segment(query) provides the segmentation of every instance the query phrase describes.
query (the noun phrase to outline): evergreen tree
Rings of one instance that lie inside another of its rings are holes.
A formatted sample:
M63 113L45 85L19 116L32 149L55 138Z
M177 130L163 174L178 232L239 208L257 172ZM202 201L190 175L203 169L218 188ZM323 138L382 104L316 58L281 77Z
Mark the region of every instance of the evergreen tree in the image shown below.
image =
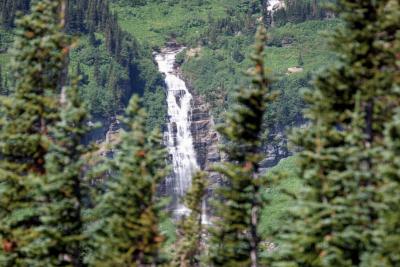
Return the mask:
M90 129L86 124L89 118L80 98L78 98L77 81L61 95L61 119L56 126L50 129L51 136L56 140L50 147L46 159L46 168L47 174L39 184L38 193L36 197L41 204L40 209L40 214L41 226L38 232L41 239L39 251L37 256L41 266L70 266L79 267L83 266L83 256L81 252L84 239L83 232L83 221L81 216L83 203L83 198L85 190L82 179L82 173L85 163L83 155L88 151L82 143L83 139Z
M396 59L399 49L399 37L398 26L400 22L398 1L388 0L377 1L369 0L358 1L342 0L338 3L345 25L334 34L333 47L337 52L339 62L331 66L315 79L315 90L306 94L306 99L310 106L306 115L313 124L299 133L293 140L304 150L300 154L300 173L305 189L296 199L296 206L291 212L286 224L276 233L276 241L280 248L272 254L267 266L399 266L399 247L394 242L398 236L399 217L395 214L399 212L398 191L398 171L392 171L398 159L396 144L398 138L395 134L387 136L395 139L386 145L383 133L385 128L394 121L395 109L399 104L399 71Z
M31 249L35 242L36 234L35 228L40 224L37 212L38 203L33 202L33 191L32 182L44 177L46 173L45 166L48 147L51 142L48 136L48 127L58 119L56 93L68 51L67 46L68 42L61 29L59 10L61 1L43 0L34 3L30 14L19 20L16 41L13 54L13 72L15 83L15 92L9 97L1 98L2 116L0 123L0 241L3 245L0 251L0 266L34 266L35 262L32 258Z
M29 10L30 4L30 0L0 0L0 24L6 28L10 28L14 27L14 22L17 11L27 12Z
M77 77L80 77L79 84L80 86L85 85L89 83L89 76L82 70L80 62L78 62L76 72Z
M376 243L380 245L372 252L370 266L396 267L400 265L400 249L398 245L400 241L400 163L398 157L400 150L400 110L398 107L393 121L389 123L385 131L384 147L381 152L384 156L385 163L380 166L379 170L384 178L384 182L380 189L380 191L385 208L381 209L379 225L375 234Z
M302 52L299 52L298 61L298 66L301 67L305 64L304 63Z
M97 209L99 215L103 220L94 231L95 238L94 249L94 254L89 260L92 266L152 266L160 260L159 251L164 239L158 229L161 209L156 196L157 187L161 180L167 175L166 168L166 157L160 134L156 130L151 133L146 131L146 115L143 109L139 107L138 97L133 97L126 111L125 125L126 131L122 133L120 144L116 148L117 153L110 165L110 176L108 184L107 193L102 197Z
M100 63L98 53L96 53L94 60L94 75L93 75L95 79L97 85L102 85L102 80L103 78L100 69Z
M192 186L190 190L187 194L184 201L185 205L190 211L190 213L187 218L183 218L179 228L180 235L174 257L171 267L193 267L200 266L202 251L202 231L203 233L202 224L202 204L207 188L207 181L204 173L198 172L192 179Z
M230 160L215 169L226 178L226 185L219 189L220 200L216 208L216 216L219 217L212 232L210 255L211 266L258 266L258 248L260 241L258 230L259 213L262 206L261 191L262 177L259 177L258 170L261 157L259 153L260 137L262 130L263 115L267 106L274 98L274 94L270 92L270 81L265 75L263 58L265 44L267 38L265 28L259 27L256 36L255 51L251 58L255 65L249 72L252 79L252 86L248 88L242 88L239 92L237 98L238 104L227 118L225 124L219 128L220 133L227 139L228 143L224 149Z

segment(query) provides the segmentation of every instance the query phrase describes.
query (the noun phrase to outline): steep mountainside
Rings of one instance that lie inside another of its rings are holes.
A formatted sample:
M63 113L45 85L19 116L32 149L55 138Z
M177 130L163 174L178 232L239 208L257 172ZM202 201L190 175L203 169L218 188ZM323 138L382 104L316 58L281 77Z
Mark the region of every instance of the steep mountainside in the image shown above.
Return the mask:
M144 97L144 102L150 114L148 125L152 127L164 124L166 111L165 104L164 83L153 59L152 52L164 46L166 42L176 42L187 47L177 58L177 62L195 94L203 97L211 108L216 122L221 122L223 115L232 105L233 94L237 88L248 81L243 72L249 65L249 53L257 23L265 23L269 30L269 37L266 62L275 81L275 88L279 93L278 101L268 110L269 120L265 120L264 150L283 156L287 155L286 137L287 130L304 123L302 112L304 106L300 92L302 88L307 86L314 72L335 58L328 52L322 32L328 32L340 24L324 6L329 0L283 0L277 1L237 0L99 0L72 0L68 2L66 30L79 38L70 56L70 73L81 75L81 93L86 101L94 118L109 124L123 110L132 94L137 93ZM0 62L3 67L2 84L10 83L5 66L9 59L8 48L12 45L14 20L17 11L27 12L30 0L1 0Z
M325 35L341 24L325 6L332 1L314 0L295 0L273 1L273 6L269 6L266 1L254 1L246 0L166 1L148 0L146 1L114 1L113 9L117 11L123 29L135 36L141 44L147 44L157 50L170 40L184 45L188 48L178 56L177 62L180 66L187 81L193 89L195 94L201 95L210 106L216 122L221 122L223 115L232 105L233 95L237 88L247 83L247 77L243 73L250 65L249 56L257 23L264 22L269 29L269 39L266 54L266 63L275 82L274 87L279 94L278 100L268 109L269 120L265 120L264 145L263 149L279 158L289 155L286 135L288 130L305 122L301 112L304 107L301 95L302 88L307 87L314 73L334 60L334 56L328 51ZM275 158L271 164L277 163Z
M127 104L131 95L135 93L141 95L146 99L145 103L157 103L154 107L148 104L148 109L150 113L150 118L148 123L150 127L160 126L164 120L165 110L163 88L163 81L152 59L151 49L139 44L134 37L120 28L116 14L109 9L109 0L70 0L66 10L67 22L65 28L72 36L76 36L75 46L70 56L69 73L82 76L80 91L87 103L94 119L102 121L108 126L113 117L121 112ZM1 9L0 20L2 26L0 30L0 62L5 70L9 59L13 38L13 34L15 23L10 23L15 20L17 11L25 12L29 9L30 1L26 0L11 1L3 0L0 4ZM9 79L8 74L4 73L4 83Z

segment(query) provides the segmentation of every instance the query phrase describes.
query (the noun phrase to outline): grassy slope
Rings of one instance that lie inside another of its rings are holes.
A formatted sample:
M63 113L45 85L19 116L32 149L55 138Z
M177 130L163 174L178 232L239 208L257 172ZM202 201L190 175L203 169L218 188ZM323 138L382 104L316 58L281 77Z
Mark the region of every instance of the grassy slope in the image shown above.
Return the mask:
M332 59L332 55L329 52L325 35L337 27L339 23L338 20L332 20L318 21L314 20L298 24L288 24L279 28L275 28L270 31L271 43L275 40L279 41L286 37L291 37L295 41L291 45L284 47L271 46L267 49L266 58L266 64L275 72L281 75L285 73L288 67L298 66L299 55L302 54L304 65L304 71L314 71L326 64Z
M269 31L269 38L280 42L284 38L291 37L295 41L289 46L281 47L270 44L266 50L266 66L278 77L286 76L287 69L298 65L299 54L302 55L304 63L304 72L300 74L294 74L291 76L304 76L309 71L314 71L324 65L331 60L325 40L322 34L334 28L338 25L338 21L334 20L328 21L309 21L298 24L289 24L283 27L278 28L274 28ZM218 49L203 48L199 56L192 58L185 63L184 68L187 74L194 78L195 86L201 93L205 92L210 86L210 81L212 82L211 86L218 86L222 80L217 74L228 70L234 74L239 74L248 68L251 63L249 59L250 53L252 49L250 44L253 42L253 37L248 38L240 36L234 37L227 37L225 42L227 45ZM239 63L234 61L232 55L233 45L239 43L240 50L244 54L246 59ZM222 57L214 62L217 64L210 64L204 73L197 71L205 64L204 60L209 60L213 57ZM233 77L230 79L223 75L225 82L235 81ZM228 86L228 90L235 89ZM234 82L231 86L234 87Z
M299 179L296 174L296 171L298 168L296 161L297 159L295 155L286 159L281 160L281 161L278 165L268 171L272 175L279 175L280 179L279 185L266 191L265 196L269 201L268 205L263 209L261 219L261 225L260 230L266 237L277 226L284 220L286 212L291 206L292 200L286 195L281 190L285 190L296 193L301 189L301 183Z
M269 29L269 42L266 51L265 64L270 70L275 81L275 89L279 90L281 95L270 109L275 121L289 127L294 124L303 107L300 90L307 85L312 73L316 71L333 60L333 57L329 50L323 33L331 31L340 24L337 20L329 20L325 21L309 21L298 24L288 24L283 27ZM254 36L223 36L220 41L223 45L218 46L217 48L203 47L198 56L187 58L182 67L186 77L190 79L196 91L206 96L207 100L212 106L217 122L222 119L221 114L230 107L233 101L233 93L240 86L248 84L248 79L242 74L252 64L249 58L254 40ZM286 75L287 68L298 66L300 53L302 55L304 71L296 74ZM278 46L282 40L290 38L294 41L289 46ZM233 56L236 50L243 54L244 60L238 62Z
M121 25L123 29L129 32L140 41L148 43L153 47L160 47L172 37L176 37L178 42L187 43L196 40L200 35L204 29L207 21L209 17L218 18L226 15L225 11L227 7L239 1L237 0L211 0L204 4L197 6L189 6L189 4L181 3L171 4L166 2L158 3L153 2L145 5L146 6L132 7L114 5L114 9L118 13Z
M9 32L1 28L0 29L0 50L9 49L12 47L13 37L13 35ZM2 70L4 71L8 71L9 67L8 69L7 65L10 61L10 57L9 53L5 52L1 53L0 54L0 65L2 66Z

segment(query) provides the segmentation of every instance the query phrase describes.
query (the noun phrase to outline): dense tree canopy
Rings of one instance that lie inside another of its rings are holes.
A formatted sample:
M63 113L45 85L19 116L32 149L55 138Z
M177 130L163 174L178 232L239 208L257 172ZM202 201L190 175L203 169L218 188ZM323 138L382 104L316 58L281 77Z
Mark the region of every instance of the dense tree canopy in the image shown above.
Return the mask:
M33 258L36 232L36 227L40 225L38 214L38 204L34 198L34 186L37 180L42 180L46 174L46 156L49 146L52 141L49 137L49 127L59 119L57 95L64 81L64 70L69 47L68 39L62 32L62 25L59 12L60 2L48 0L44 1L37 1L32 7L32 13L17 21L19 28L14 48L13 77L15 81L15 91L13 95L1 98L2 117L0 124L0 173L1 194L0 201L0 237L4 246L0 253L0 261L3 266L26 266L34 263Z
M124 267L167 266L194 267L207 266L340 267L400 266L400 107L399 34L400 8L398 0L339 0L336 11L329 11L323 5L334 1L300 0L284 0L285 7L272 14L267 11L268 1L248 0L68 0L0 0L0 265L5 267L68 266ZM207 171L219 174L219 188L208 188L208 172L201 172L192 177L192 186L183 202L189 211L184 218L165 218L166 201L159 196L159 185L168 175L171 158L167 155L158 126L165 122L165 100L163 79L156 69L152 53L167 39L188 45L176 60L189 84L206 97L218 117L228 111L219 129L225 160ZM277 146L268 131L275 133L306 119L309 123L293 135L294 150L299 151L297 164L300 192L291 192L293 208L275 225L275 231L266 238L260 230L262 209L267 220L272 220L264 196L273 197L279 189L265 180L273 174L261 168L266 146ZM96 119L121 121L121 129L116 132L112 150L104 154L104 143L93 153L86 144L92 116ZM322 41L316 39L315 31L339 26L332 35L333 57L320 47ZM313 87L304 94L305 103L299 96L299 88L307 86L312 68L321 65L324 60L333 62L315 77ZM209 217L211 225L204 227L205 193L213 195L215 204ZM176 243L173 239L166 242L166 221L178 222ZM228 88L248 83L233 98ZM242 77L237 70L249 67L249 76ZM266 73L264 63L267 58L274 71ZM255 32L256 40L253 53L248 48ZM266 251L266 243L275 245L273 251ZM341 20L325 20L340 13ZM8 62L10 52L12 56L10 69L2 62ZM7 51L14 36L15 42L12 51ZM142 103L137 96L130 98L135 92L144 97ZM291 73L288 68L293 66L300 73ZM264 26L270 27L268 40ZM129 28L139 21L139 27ZM80 80L71 79L76 73ZM308 107L303 116L301 108Z
M306 114L313 124L295 136L295 142L304 150L300 153L301 165L301 177L305 187L304 191L296 200L296 207L293 211L290 222L281 228L276 237L279 241L279 248L269 265L277 266L398 266L398 250L390 237L396 220L392 218L399 206L393 194L398 188L395 181L398 174L390 171L394 163L393 158L396 148L386 144L384 133L389 124L391 128L397 123L396 110L399 100L398 87L399 83L398 76L399 72L396 60L398 45L399 6L396 1L344 1L339 1L339 9L346 26L334 34L333 44L340 62L328 68L315 79L315 91L307 93L307 102L311 105ZM385 190L392 193L386 195Z

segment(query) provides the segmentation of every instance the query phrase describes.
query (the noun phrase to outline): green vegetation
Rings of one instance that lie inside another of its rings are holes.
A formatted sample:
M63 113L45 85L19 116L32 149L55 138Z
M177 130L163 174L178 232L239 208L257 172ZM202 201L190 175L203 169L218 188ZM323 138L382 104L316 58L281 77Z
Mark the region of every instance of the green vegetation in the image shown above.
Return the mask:
M230 6L240 2L239 0L186 1L152 0L148 1L142 1L146 4L134 6L130 5L123 1L116 1L114 9L118 14L120 19L122 28L130 33L143 43L148 43L151 47L158 48L163 47L166 41L176 38L178 43L187 44L195 44L200 38L206 29L210 19L224 17L226 16L226 9Z
M89 149L81 144L83 139L90 129L86 124L88 117L88 113L78 94L76 80L70 88L64 88L64 98L61 103L59 122L49 130L56 141L52 143L46 156L46 174L42 181L37 181L37 192L35 199L40 205L39 210L41 226L39 227L37 239L41 240L40 248L35 256L35 260L46 266L62 266L66 265L83 266L83 258L82 247L88 237L83 233L84 220L82 214L84 207L84 197L88 195L86 181L82 181L82 170L85 165L84 155Z
M127 130L121 135L121 141L116 148L117 153L110 163L110 175L106 193L101 196L100 202L96 208L97 219L101 220L93 234L93 255L89 256L88 260L91 266L142 266L159 264L162 260L159 253L164 240L159 230L162 206L158 205L159 200L156 195L157 186L168 174L166 167L166 154L162 144L161 137L158 130L146 131L146 113L139 105L138 97L133 97L126 111L126 116L123 121Z
M266 16L256 1L225 0L189 1L154 0L132 1L112 1L112 10L117 13L118 19L109 12L107 1L101 0L92 0L78 1L74 0L69 3L71 16L67 26L69 32L82 34L77 49L72 54L71 69L76 70L80 61L83 76L88 76L81 85L82 95L94 117L105 120L122 112L126 105L131 94L138 93L144 96L144 103L149 113L149 126L162 125L165 113L165 107L162 81L151 58L151 49L163 47L166 41L173 40L193 48L198 47L202 50L194 57L188 57L182 66L185 76L197 92L206 96L218 121L223 119L219 114L233 105L232 89L249 82L240 73L251 65L248 59L250 45L255 29L255 20L262 15ZM309 83L311 73L332 59L317 32L323 30L331 30L339 23L335 21L307 21L303 24L290 24L312 19L319 19L327 16L324 6L325 1L292 0L285 2L288 7L284 22L276 23L285 27L272 28L269 34L271 47L266 59L278 82L275 88L282 93L277 102L269 108L270 120L265 122L265 128L270 130L269 136L265 135L266 141L271 141L276 133L299 124L303 121L301 109L305 108L298 91ZM135 61L128 63L121 62L120 53L126 47L131 47L128 52L133 51ZM303 63L304 72L286 76L287 68L297 66L301 55ZM133 39L133 46L125 41L123 30L127 31ZM19 0L15 7L25 10L27 0ZM95 16L95 10L102 11L103 16ZM0 60L7 61L0 53ZM288 109L286 103L290 103L292 108ZM99 79L98 75L108 79Z
M398 92L400 82L398 78L399 71L396 56L399 50L398 27L400 23L400 7L398 1L387 0L379 1L363 1L357 2L345 0L338 6L345 26L335 32L332 44L338 55L338 63L328 67L325 72L318 75L315 80L315 90L307 92L306 97L309 108L306 113L312 124L298 132L294 142L303 149L299 156L299 175L304 186L304 190L296 196L294 208L290 212L285 224L280 226L274 237L280 248L271 254L267 264L273 266L399 266L398 247L394 242L399 240L398 232L392 236L398 217L400 205L393 193L398 190L399 172L392 172L396 165L393 155L397 152L397 146L392 146L393 137L397 138L398 121L397 112L400 98Z
M116 16L109 8L108 0L70 0L66 9L67 18L65 27L69 34L79 37L77 41L77 47L71 52L70 72L79 74L83 78L80 84L80 93L89 108L90 112L94 119L107 122L110 118L122 113L132 94L139 94L145 97L145 105L149 111L148 128L159 127L163 124L166 106L163 100L163 81L152 59L151 50L146 46L139 45L135 38L121 29ZM4 65L10 60L7 51L13 40L13 24L0 28L0 64ZM1 1L0 5L6 9L25 11L30 5L30 0L17 0L15 1ZM14 19L15 11L7 14L0 13L3 22Z
M203 255L204 245L202 245L202 235L205 234L202 219L202 205L207 189L206 173L198 172L192 177L192 185L190 189L187 193L184 200L186 207L190 210L190 214L182 219L178 229L180 235L176 247L171 265L171 267L192 266L200 266L202 261L201 256Z
M262 157L259 151L263 115L268 105L273 101L275 97L270 88L271 83L264 70L264 51L267 35L264 27L260 26L257 32L254 50L251 58L254 65L249 71L252 83L251 87L242 89L237 92L237 103L232 112L227 115L225 123L219 127L219 131L228 143L222 148L228 157L228 161L217 165L214 169L223 176L224 184L217 189L218 201L216 198L215 213L218 218L211 229L210 247L209 251L211 266L259 266L259 251L261 239L259 231L259 219L261 210L264 205L262 195L263 185L266 181L264 176L259 175L259 163Z
M41 204L37 197L40 193L35 185L42 183L47 174L46 167L46 156L52 141L48 134L49 130L59 119L57 91L63 86L63 69L66 63L69 41L62 32L58 13L59 1L43 0L32 7L32 12L17 22L19 27L13 52L14 62L12 66L15 85L15 91L13 95L1 98L0 143L0 237L3 247L0 251L0 264L5 267L12 266L27 266L38 263L36 254L45 249L42 245L38 232L42 224L39 218L41 214L39 208ZM61 232L62 237L66 234Z
M314 71L330 62L334 63L334 56L330 53L322 33L331 31L339 25L339 20L328 20L324 21L309 21L298 24L287 24L283 27L269 29L268 45L265 60L272 76L275 80L273 87L279 94L277 100L268 107L268 120L264 121L266 132L269 132L270 137L268 141L271 141L273 135L285 128L290 128L297 125L303 121L302 111L305 106L301 96L301 90L308 85ZM201 47L199 53L183 52L189 54L182 66L183 72L197 92L205 96L212 106L217 122L222 120L221 114L230 108L234 103L233 93L235 88L248 82L242 72L250 66L249 55L251 36L220 36L219 46L213 48L209 47ZM300 54L304 65L302 64L303 72L287 75L288 67L297 67ZM241 57L237 58L236 53L240 53Z
M165 27L159 27L160 39L143 30L140 42L123 30L105 0L70 0L64 11L63 0L34 0L29 13L18 20L15 30L13 21L17 10L27 11L30 0L0 1L2 27L0 45L7 48L15 35L10 72L2 64L0 74L0 265L5 267L68 266L162 266L199 267L206 250L210 266L243 267L271 266L278 267L306 266L311 267L399 266L400 218L400 103L399 42L400 6L398 0L340 0L337 6L343 20L302 21L320 16L324 12L314 0L290 0L281 27L271 29L269 41L263 26L258 28L254 54L248 49L257 21L268 24L268 14L258 0L239 0L221 8L212 0L122 0L114 3L114 10L126 8L125 12L144 9L156 4L183 16L172 18L165 16ZM164 202L157 194L159 184L168 175L167 158L161 136L154 125L162 121L163 84L152 60L150 47L157 46L172 37L190 47L177 58L191 84L208 97L217 115L224 109L229 111L219 130L223 139L226 160L212 168L222 176L221 186L212 192L216 203L208 238L202 239L201 204L207 185L202 175L193 177L193 187L185 200L191 212L183 222L175 238L173 222L163 216ZM82 98L88 100L91 113L102 118L118 114L127 106L120 135L112 159L103 158L92 164L93 155L82 142L88 130L89 113ZM304 119L299 107L306 106L308 125L293 133L293 143L300 152L264 173L259 172L264 144L269 143L273 134ZM316 32L335 27L332 37L335 54L327 53L327 48L319 43ZM305 92L304 103L297 92L310 81L311 71L330 60L335 60L315 77L313 89ZM152 115L148 118L137 96L128 101L132 93L140 93ZM85 191L87 181L97 185L98 193L94 198ZM72 52L70 33L77 33L81 42ZM278 246L272 253L264 248L269 241ZM81 81L71 81L67 74L71 73L81 75ZM239 67L249 70L250 77L239 76ZM265 74L264 61L271 63L271 73ZM182 10L188 10L193 24L185 24L189 18ZM169 253L167 245L176 248L176 254ZM214 87L206 88L206 76ZM244 84L235 96L233 88ZM2 52L2 62L8 61L6 54ZM270 75L278 79L273 87ZM69 18L64 25L64 14Z
M123 29L131 33L141 43L156 49L164 46L167 41L173 40L189 48L178 56L177 62L181 65L185 78L191 85L196 93L203 95L211 106L216 122L223 122L222 114L233 106L235 99L233 95L235 89L248 83L248 79L241 73L251 65L249 58L251 45L255 30L255 22L260 16L269 17L260 6L260 2L252 1L223 1L219 0L197 1L146 0L133 3L128 1L115 1L113 8L118 14ZM268 120L264 121L263 143L276 141L275 136L305 122L302 114L305 104L299 91L308 86L314 72L322 67L334 62L334 57L329 51L323 32L331 33L333 29L340 25L339 19L321 20L334 13L326 11L325 5L333 1L292 0L284 2L288 8L284 13L280 10L273 19L278 27L269 28L268 52L265 59L276 82L273 88L281 94L275 103L268 108ZM303 67L301 72L287 75L288 68ZM265 5L265 1L261 1L261 6Z
M298 175L299 164L297 155L281 160L278 165L267 171L267 176L272 177L276 176L279 178L277 183L266 184L267 188L263 196L267 199L268 203L264 208L261 216L260 231L267 240L270 239L274 231L281 226L282 222L285 222L287 218L287 214L291 208L295 205L295 200L291 199L287 194L288 192L292 194L299 193L302 187L301 181Z

